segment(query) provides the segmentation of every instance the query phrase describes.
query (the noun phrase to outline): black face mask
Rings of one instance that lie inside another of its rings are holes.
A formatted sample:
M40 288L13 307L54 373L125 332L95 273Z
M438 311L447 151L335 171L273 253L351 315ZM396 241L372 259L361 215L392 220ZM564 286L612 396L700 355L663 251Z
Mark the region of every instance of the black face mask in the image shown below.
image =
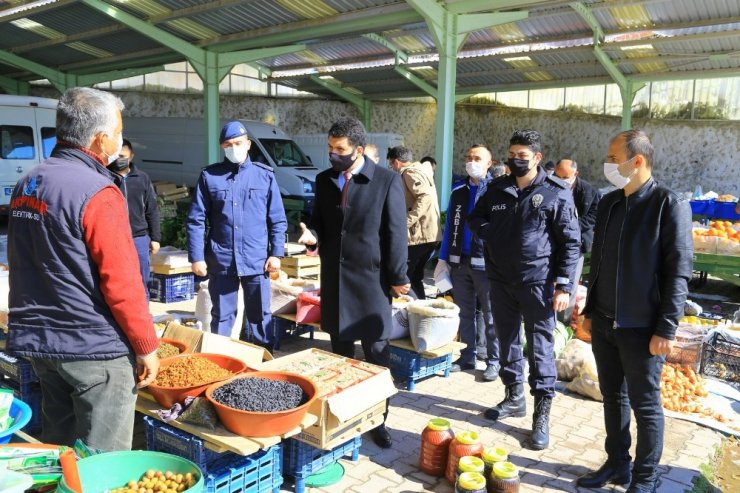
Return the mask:
M348 155L339 155L335 153L329 153L329 160L334 171L339 172L343 172L350 168L355 161L352 157L354 150Z
M522 177L526 175L530 170L530 161L528 160L513 158L509 158L507 161L507 165L511 171L512 174L517 177Z
M121 157L111 163L111 164L106 167L112 172L118 173L122 172L129 168L130 164L128 158Z

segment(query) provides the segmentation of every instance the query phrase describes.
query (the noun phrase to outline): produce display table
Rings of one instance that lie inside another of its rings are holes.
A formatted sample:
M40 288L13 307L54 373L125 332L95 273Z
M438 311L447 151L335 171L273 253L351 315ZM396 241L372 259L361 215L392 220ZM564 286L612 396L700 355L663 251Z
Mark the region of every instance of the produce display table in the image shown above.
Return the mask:
M321 328L320 323L296 323L296 314L274 314L273 318L279 318L288 322L289 327L290 335L300 335L307 332L309 333L309 337L312 341L314 338L314 331ZM281 334L278 334L276 342L276 349L280 349L279 343Z
M280 436L261 438L252 437L248 438L235 435L219 425L214 429L210 429L203 426L175 421L166 422L168 425L193 435L203 440L209 450L220 453L229 451L246 456L280 443L282 439L297 435L306 428L315 424L319 420L315 415L307 413L299 426ZM162 408L150 394L140 390L136 405L136 410L155 419L160 419L156 411Z
M740 274L740 256L720 255L716 254L694 253L694 270L702 271L734 284L740 287L740 277L737 276Z

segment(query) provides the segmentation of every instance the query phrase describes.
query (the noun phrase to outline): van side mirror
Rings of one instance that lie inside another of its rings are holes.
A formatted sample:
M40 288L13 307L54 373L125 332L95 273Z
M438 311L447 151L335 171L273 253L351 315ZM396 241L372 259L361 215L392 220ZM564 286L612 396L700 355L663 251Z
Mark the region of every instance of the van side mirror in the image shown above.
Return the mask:
M306 156L306 157L309 163L313 164L312 161L311 157L307 155Z

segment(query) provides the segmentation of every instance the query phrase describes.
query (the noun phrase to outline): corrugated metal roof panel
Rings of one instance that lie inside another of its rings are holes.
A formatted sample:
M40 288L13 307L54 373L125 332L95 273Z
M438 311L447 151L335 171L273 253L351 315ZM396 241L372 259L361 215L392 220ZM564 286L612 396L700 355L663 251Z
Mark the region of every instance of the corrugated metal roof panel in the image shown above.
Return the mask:
M7 49L32 43L45 40L45 38L35 33L17 27L9 23L5 23L0 29L0 48Z
M46 48L42 48L24 53L24 58L29 59L46 66L51 67L56 67L72 63L85 61L93 58L89 55L64 45L59 45L55 45L53 50Z

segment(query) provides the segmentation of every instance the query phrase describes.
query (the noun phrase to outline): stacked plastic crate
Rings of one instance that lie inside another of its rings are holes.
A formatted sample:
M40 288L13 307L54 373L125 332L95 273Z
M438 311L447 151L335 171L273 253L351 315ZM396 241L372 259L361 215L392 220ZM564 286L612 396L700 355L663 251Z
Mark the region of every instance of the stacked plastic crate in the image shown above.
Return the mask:
M13 357L6 353L0 351L0 387L4 388L11 389L16 397L29 405L33 413L31 420L22 430L27 433L32 434L40 432L42 419L41 408L41 392L37 377L30 362L26 359Z
M203 473L205 483L204 492L209 493L278 493L283 482L282 471L282 456L280 443L248 456L242 456L231 452L217 453L206 448L204 441L197 437L149 417L144 417L147 449L175 454L190 460L197 464Z

